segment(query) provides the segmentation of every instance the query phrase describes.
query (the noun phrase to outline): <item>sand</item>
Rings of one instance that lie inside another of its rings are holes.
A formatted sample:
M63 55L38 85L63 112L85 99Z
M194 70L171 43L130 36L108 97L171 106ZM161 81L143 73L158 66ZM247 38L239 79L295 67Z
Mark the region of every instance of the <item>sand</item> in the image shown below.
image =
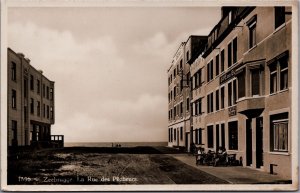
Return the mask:
M182 153L166 147L142 147L120 148L100 148L78 147L69 147L71 148L31 151L24 151L10 152L8 160L8 184L224 184L228 182L189 166L167 154L176 153Z

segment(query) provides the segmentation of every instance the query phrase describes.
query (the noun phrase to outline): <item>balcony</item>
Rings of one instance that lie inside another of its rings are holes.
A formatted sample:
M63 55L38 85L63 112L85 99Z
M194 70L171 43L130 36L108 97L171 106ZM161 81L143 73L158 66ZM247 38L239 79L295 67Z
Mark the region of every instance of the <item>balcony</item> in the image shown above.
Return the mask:
M243 98L238 101L237 102L237 112L245 115L249 118L251 118L258 117L263 111L265 107L265 98L260 96L253 96L255 97L251 97Z

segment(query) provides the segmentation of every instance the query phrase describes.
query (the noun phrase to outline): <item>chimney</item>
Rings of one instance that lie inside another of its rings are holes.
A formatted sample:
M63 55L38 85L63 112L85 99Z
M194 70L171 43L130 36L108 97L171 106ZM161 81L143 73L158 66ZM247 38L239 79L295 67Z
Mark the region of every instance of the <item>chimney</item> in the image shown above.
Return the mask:
M22 53L17 53L20 57L24 58L26 56Z

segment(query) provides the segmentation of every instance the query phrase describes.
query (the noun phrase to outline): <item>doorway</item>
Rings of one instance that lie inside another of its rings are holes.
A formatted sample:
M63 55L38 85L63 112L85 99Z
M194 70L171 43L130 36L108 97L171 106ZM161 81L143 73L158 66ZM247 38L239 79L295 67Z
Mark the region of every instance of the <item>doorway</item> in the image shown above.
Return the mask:
M189 133L185 133L185 145L187 152L189 149Z
M257 119L256 117L256 168L261 168L259 167L263 166L263 119L262 117L258 117Z
M216 152L218 152L219 148L219 124L217 124L216 127Z
M247 119L246 122L246 165L249 166L252 164L252 124L251 126L252 122L252 119Z

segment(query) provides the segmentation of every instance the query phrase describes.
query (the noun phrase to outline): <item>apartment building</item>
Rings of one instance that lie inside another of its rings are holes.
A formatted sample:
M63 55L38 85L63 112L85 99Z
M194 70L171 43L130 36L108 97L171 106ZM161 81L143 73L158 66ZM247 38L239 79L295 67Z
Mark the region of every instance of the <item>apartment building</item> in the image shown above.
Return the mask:
M191 106L190 99L191 101L190 83L190 62L194 60L202 51L203 53L204 48L207 43L207 36L190 36L186 42L182 42L175 54L173 58L172 63L168 71L168 98L169 104L168 109L169 113L168 136L169 136L168 143L169 146L183 148L189 147L190 143L189 143L191 135L190 134L191 129L190 125L191 121L190 112Z
M51 136L51 126L55 121L55 117L54 82L45 77L41 70L37 70L32 66L30 64L30 60L21 53L15 53L12 49L8 48L8 73L7 71L8 89L7 91L8 95L8 122L7 137L8 147L20 146L39 145L45 146L50 145L51 141L63 141L63 136Z
M191 83L191 100L193 115L191 119L192 137L191 141L202 146L207 150L217 151L219 147L225 147L228 153L235 153L243 166L276 173L284 177L291 178L291 136L293 135L291 125L291 101L292 83L291 79L292 61L291 38L292 14L291 7L222 7L222 13L220 21L216 24L209 34L205 48L190 65Z

